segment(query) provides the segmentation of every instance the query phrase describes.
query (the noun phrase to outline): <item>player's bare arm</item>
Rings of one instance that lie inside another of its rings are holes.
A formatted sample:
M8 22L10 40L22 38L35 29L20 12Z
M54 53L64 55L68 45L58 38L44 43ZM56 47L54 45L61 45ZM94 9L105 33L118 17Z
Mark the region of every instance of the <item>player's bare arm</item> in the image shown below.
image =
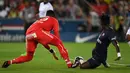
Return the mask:
M116 49L117 55L117 59L114 60L116 61L121 59L121 55L120 51L119 44L116 40L113 40L112 43L114 45Z

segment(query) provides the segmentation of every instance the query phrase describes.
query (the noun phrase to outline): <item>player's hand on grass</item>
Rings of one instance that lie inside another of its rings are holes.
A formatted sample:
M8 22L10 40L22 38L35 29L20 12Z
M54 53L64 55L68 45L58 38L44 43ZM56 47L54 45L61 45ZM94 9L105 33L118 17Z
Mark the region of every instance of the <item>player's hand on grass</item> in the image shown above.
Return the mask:
M54 54L56 53L53 53L53 57L57 60L58 60L58 57Z
M48 50L50 51L50 54L51 52L53 56L57 61L58 59L58 57L56 55L54 50L52 49Z
M119 61L121 58L121 53L119 51L117 54L117 59L116 57L115 61Z
M110 66L107 62L107 65L104 65L105 68L110 68Z
M121 60L121 57L118 57L114 60L117 61Z
M103 64L105 68L110 68L110 65L106 62L103 63Z

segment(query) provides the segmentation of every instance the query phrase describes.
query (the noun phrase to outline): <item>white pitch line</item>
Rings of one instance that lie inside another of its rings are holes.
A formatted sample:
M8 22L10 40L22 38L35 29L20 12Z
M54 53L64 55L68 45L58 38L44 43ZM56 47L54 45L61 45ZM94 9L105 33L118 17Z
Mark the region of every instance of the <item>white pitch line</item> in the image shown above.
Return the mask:
M109 63L109 64L121 66L126 66L130 65L130 64L125 64L113 63Z
M129 66L130 68L130 64L126 64L120 63L109 63L107 64L113 65L124 66ZM69 59L72 61L74 61L74 59Z

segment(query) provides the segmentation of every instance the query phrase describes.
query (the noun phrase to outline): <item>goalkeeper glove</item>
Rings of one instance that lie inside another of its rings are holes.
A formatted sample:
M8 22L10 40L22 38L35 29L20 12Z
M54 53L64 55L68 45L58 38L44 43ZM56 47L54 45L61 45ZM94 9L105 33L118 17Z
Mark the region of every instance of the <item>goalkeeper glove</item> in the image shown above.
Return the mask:
M52 49L50 49L49 52L52 53L53 57L57 60L58 60L58 57L56 55L54 50Z

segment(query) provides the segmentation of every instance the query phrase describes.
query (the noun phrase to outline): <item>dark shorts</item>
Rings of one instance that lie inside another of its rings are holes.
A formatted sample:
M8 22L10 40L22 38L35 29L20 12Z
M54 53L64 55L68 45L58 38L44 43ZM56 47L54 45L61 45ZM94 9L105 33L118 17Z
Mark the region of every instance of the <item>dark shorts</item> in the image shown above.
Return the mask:
M93 69L101 65L101 64L102 63L97 60L93 58L90 58L90 59L86 61L89 63L91 69L92 68Z

